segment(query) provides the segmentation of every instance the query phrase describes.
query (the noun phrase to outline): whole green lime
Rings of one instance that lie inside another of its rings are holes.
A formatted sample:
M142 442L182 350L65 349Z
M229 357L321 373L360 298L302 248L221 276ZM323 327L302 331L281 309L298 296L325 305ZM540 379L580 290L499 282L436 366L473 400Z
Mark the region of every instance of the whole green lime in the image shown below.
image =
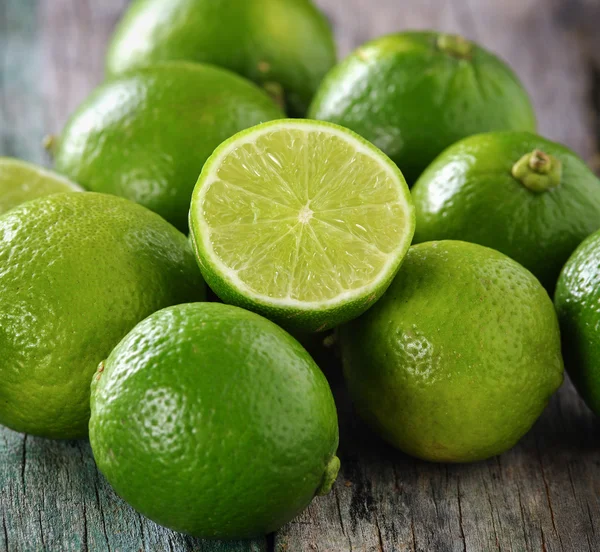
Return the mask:
M204 298L205 288L186 237L157 215L140 206L121 198L96 193L61 193L23 203L0 217L0 376L0 423L18 431L54 438L78 438L86 435L89 416L89 384L97 366L132 327L153 312L170 305Z
M135 0L125 14L112 39L107 56L107 72L111 76L158 61L169 60L188 60L209 63L229 69L261 85L296 117L304 114L323 76L334 65L336 58L334 39L326 19L311 0L170 0Z
M92 384L90 439L96 463L117 492L135 508L156 522L176 530L207 538L245 538L272 532L301 512L316 494L327 494L337 475L339 461L335 454L339 442L336 409L327 380L308 354L296 340L273 323L247 310L216 303L196 303L167 308L150 316L131 331L100 366Z
M81 191L79 186L61 176L36 165L12 158L0 157L0 215L12 208L26 201L60 192Z
M417 217L415 243L435 240L452 239L473 242L496 249L516 260L531 271L552 295L561 268L574 250L588 235L600 228L600 181L577 155L565 147L531 133L510 131L482 134L467 138L449 147L428 167L412 189Z
M359 414L385 439L405 452L430 461L463 462L480 460L502 453L514 445L531 427L564 379L558 324L551 300L534 276L514 261L498 252L475 244L455 241L439 241L412 246L398 275L382 299L360 318L341 328L340 333L345 377Z
M141 204L158 213L182 231L187 230L187 219L192 191L205 161L220 143L237 132L261 122L282 117L282 113L266 94L253 84L223 69L186 62L172 62L142 69L100 86L69 120L58 142L55 159L57 169L89 190L119 195Z
M458 140L476 133L498 130L535 130L535 115L529 98L515 74L496 56L462 37L432 32L404 32L379 38L362 46L328 73L319 89L309 110L309 116L337 123L352 129L374 143L396 162L411 185L431 161L443 150Z
M578 247L565 265L558 280L555 296L555 304L560 325L565 365L572 381L587 404L595 413L600 415L600 335L598 331L600 327L600 312L598 306L600 302L600 231L590 236Z

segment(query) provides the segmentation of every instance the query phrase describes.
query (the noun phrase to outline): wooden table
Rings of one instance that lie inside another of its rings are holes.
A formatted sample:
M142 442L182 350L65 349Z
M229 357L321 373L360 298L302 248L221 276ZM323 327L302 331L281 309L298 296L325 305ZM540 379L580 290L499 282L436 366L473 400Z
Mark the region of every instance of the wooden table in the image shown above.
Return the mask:
M113 493L96 468L87 442L53 442L0 429L0 550L5 551L223 551L337 552L356 551L392 552L399 551L600 551L600 424L566 383L532 431L512 451L491 460L470 465L436 465L414 460L382 444L354 417L339 378L339 366L327 367L340 409L342 472L330 496L316 499L306 512L276 534L254 541L227 543L202 541L168 531L139 516ZM594 0L320 0L336 30L342 55L370 37L400 29L429 27L461 32L498 52L514 66L535 100L542 134L571 146L590 161L594 161L600 99L600 75L594 64L594 31L600 20L600 4ZM127 0L0 0L0 155L13 155L37 162L47 162L41 143L44 134L59 131L67 116L101 78L105 43Z

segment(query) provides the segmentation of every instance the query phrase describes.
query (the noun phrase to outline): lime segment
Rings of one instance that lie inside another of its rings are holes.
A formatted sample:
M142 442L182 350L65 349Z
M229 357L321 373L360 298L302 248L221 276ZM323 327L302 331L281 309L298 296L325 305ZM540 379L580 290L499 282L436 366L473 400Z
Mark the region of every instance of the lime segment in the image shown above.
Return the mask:
M269 308L280 309L297 319L309 314L347 306L354 301L380 296L395 273L410 244L414 230L414 216L410 195L402 174L383 153L350 131L338 126L314 121L285 120L263 124L238 134L218 148L203 170L192 200L191 223L201 267L223 300L262 311ZM357 305L341 318L353 317Z

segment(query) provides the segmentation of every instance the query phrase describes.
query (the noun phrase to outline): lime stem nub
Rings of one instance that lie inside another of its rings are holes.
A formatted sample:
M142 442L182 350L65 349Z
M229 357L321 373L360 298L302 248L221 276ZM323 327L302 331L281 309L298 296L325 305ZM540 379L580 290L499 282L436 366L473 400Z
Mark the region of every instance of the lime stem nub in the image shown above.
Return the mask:
M525 155L515 163L512 169L512 176L519 181L530 190L538 193L543 192L556 187L560 185L562 174L562 164L560 160L540 150L537 149Z
M262 84L263 88L275 103L283 110L285 109L286 105L285 97L285 93L282 85L277 82L269 81Z
M473 43L459 35L441 34L437 40L437 47L442 51L448 54L461 59L470 59L473 51Z
M52 156L55 154L58 143L56 135L46 135L43 139L43 146L46 151Z
M98 366L95 375L95 380L98 381L100 380L105 369L105 361L101 361Z
M320 485L316 491L315 495L321 496L325 495L329 493L337 477L340 467L340 461L338 457L334 455L329 461L327 465Z

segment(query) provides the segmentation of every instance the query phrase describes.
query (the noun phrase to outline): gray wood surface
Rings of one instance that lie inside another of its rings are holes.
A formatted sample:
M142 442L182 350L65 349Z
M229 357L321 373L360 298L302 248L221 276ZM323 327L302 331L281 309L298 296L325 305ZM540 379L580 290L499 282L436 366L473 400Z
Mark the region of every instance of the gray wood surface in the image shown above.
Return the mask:
M354 417L339 376L339 367L329 354L323 363L334 387L340 412L342 472L330 496L316 499L307 511L273 537L238 543L203 542L165 530L139 516L114 494L95 467L87 442L51 442L0 429L0 550L11 551L237 551L322 552L469 551L596 551L600 549L600 426L567 382L534 428L515 449L495 459L465 466L427 464L407 457L379 441ZM433 28L461 32L496 51L513 65L535 100L542 134L569 145L591 162L596 158L598 119L594 95L600 98L595 62L600 61L596 29L600 19L598 0L319 0L335 27L341 54L373 36L405 28ZM39 162L47 161L40 142L45 134L59 131L69 113L102 78L102 62L106 41L127 0L0 0L0 155L12 155Z

